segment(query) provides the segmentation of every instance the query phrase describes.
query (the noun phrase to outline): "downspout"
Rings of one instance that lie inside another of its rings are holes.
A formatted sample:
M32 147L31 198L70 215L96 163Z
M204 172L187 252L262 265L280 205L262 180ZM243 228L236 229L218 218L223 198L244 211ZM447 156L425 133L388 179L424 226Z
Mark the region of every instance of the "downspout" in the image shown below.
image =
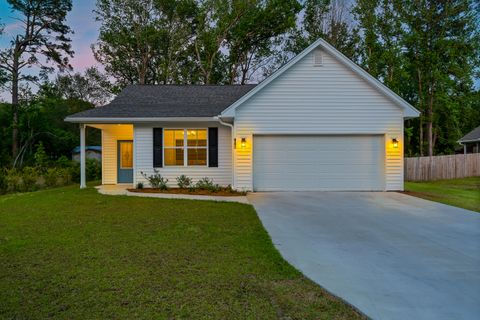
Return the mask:
M234 131L234 125L223 121L221 118L221 116L215 116L214 118L219 121L219 123L225 126L230 127L231 131L231 143L232 149L231 147L232 157L231 161L232 165L232 187L235 188L235 157L234 153L235 151L235 147L234 140L235 142Z

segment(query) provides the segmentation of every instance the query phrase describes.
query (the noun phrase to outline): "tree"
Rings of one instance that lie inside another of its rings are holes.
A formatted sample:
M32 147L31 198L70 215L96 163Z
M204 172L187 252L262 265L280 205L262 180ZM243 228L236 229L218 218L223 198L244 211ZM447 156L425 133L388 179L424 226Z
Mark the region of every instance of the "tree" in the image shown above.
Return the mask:
M65 23L66 15L72 8L71 0L7 0L13 12L19 15L19 19L22 23L22 32L16 35L11 41L9 47L0 51L0 68L6 72L7 80L11 85L12 99L12 155L14 159L18 154L20 145L19 134L19 84L23 81L36 81L38 77L21 73L25 68L38 65L41 69L41 75L53 70L47 65L50 61L62 70L70 68L69 59L73 54L68 36L72 30ZM45 59L47 64L42 63L41 55Z
M79 73L58 75L53 85L54 90L56 90L58 96L68 100L69 99L75 99L85 101L97 106L103 105L104 104L111 100L113 87L106 75L100 73L98 69L94 67L89 67L83 74Z
M454 118L451 110L456 103L459 107L464 95L462 92L473 92L473 80L476 69L480 63L480 48L479 19L478 12L474 9L475 1L467 0L435 1L431 0L405 1L399 6L400 16L405 27L403 44L406 48L406 53L411 80L416 85L417 91L415 97L417 107L422 113L419 125L419 154L424 155L424 140L428 146L427 155L432 156L437 142L440 138L444 138L448 131L442 132L441 128L443 124L439 122L442 111Z
M322 38L328 42L337 49L351 59L355 59L357 52L356 48L358 40L358 35L356 30L350 20L349 13L346 1L338 0L306 0L304 3L303 18L300 23L300 27L292 34L289 46L289 50L295 53L299 53L318 38Z
M229 83L239 82L241 84L245 84L250 77L260 68L269 62L277 49L280 37L288 31L295 27L295 16L301 10L301 5L295 0L271 0L263 1L257 0L250 2L248 10L244 14L232 28L228 34L226 40L226 46L229 50L228 63L229 61Z
M102 22L100 30L99 40L93 48L96 59L104 65L107 72L114 77L121 86L134 83L145 84L151 84L181 82L190 82L189 73L183 71L182 66L192 71L192 64L188 62L187 53L192 45L191 41L194 15L196 11L196 6L194 0L98 0L96 10L97 20Z

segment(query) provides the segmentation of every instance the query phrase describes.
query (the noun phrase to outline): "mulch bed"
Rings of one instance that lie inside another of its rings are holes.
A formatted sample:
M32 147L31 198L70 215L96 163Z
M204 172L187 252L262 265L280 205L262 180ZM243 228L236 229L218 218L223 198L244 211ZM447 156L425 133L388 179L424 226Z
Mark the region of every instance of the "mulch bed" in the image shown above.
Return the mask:
M143 193L151 193L174 194L180 194L197 195L220 196L245 196L247 192L241 192L229 190L221 190L214 192L207 190L196 189L194 190L187 189L173 188L165 190L150 188L145 188L141 189L126 189L130 192Z

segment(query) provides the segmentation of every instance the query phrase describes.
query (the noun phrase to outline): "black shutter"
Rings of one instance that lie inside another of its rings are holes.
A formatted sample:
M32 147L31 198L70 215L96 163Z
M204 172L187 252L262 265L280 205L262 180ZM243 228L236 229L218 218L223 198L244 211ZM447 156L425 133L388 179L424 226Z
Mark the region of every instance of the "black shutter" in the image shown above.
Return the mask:
M163 159L162 155L163 151L163 137L162 128L153 128L153 167L155 168L162 167L163 165Z
M211 167L218 167L218 128L214 127L210 127L212 128L208 128L208 163L209 161L208 166Z

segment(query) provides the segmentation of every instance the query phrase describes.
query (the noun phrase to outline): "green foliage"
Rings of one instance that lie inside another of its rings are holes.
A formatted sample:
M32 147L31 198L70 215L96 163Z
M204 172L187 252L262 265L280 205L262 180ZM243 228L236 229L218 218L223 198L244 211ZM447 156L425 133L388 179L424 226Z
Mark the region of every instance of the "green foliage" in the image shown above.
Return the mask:
M80 178L80 168L79 163L71 161L65 158L61 158L57 162L50 164L53 166L46 168L26 166L22 168L0 169L0 194L16 192L26 192L33 191L47 187L54 187L68 185L74 182L79 182ZM101 180L101 162L94 159L86 159L86 166L87 180Z
M183 189L188 188L192 186L192 179L188 177L185 175L180 175L180 176L176 178L177 184L179 188Z
M39 171L45 171L47 168L49 164L49 160L42 143L41 141L37 146L36 153L35 151L34 158L35 164Z
M478 93L473 84L473 79L478 78L478 67L480 63L480 20L478 8L472 0L438 1L357 0L353 11L362 35L359 62L367 71L382 81L422 112L421 118L406 121L406 154L413 155L453 153L457 145L456 141L480 123Z
M195 188L198 189L203 190L207 190L212 192L216 192L222 189L220 185L214 183L213 180L207 177L204 177L197 181L196 185L195 183Z
M155 189L166 190L168 189L167 182L168 184L168 179L165 178L161 176L161 175L157 169L154 169L154 174L150 175L145 174L147 173L141 172L141 174L149 183L151 187Z
M138 182L136 186L137 189L143 189L144 188L144 184L142 182Z
M6 169L0 167L0 195L6 193L7 186L7 182Z
M359 40L358 31L349 20L349 12L346 2L341 1L321 0L307 0L303 2L303 13L300 18L299 27L293 31L287 45L287 49L297 54L319 38L321 37L348 57L354 60L358 55L357 47Z

